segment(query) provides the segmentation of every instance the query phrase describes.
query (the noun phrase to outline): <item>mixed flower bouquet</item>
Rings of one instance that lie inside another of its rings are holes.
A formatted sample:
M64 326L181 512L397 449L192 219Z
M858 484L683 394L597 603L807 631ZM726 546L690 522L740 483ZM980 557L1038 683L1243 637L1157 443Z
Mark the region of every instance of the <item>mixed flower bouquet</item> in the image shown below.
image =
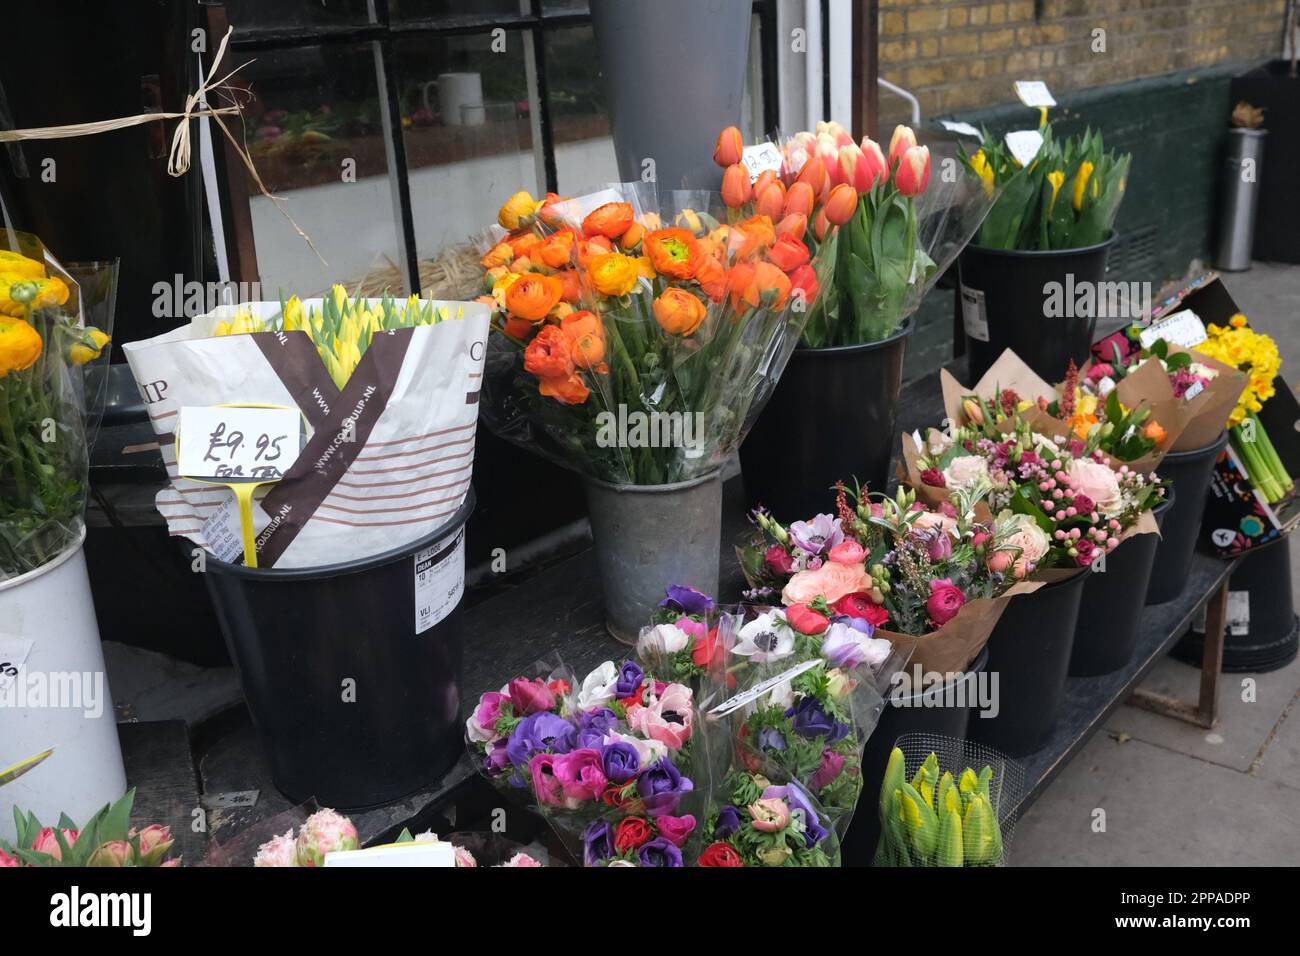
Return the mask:
M32 571L74 545L81 536L88 481L87 396L80 366L100 358L109 343L109 332L83 325L79 285L33 236L11 232L0 238L0 580ZM107 266L106 278L111 282L116 272ZM6 247L12 236L17 248Z
M895 497L838 487L836 515L824 514L784 527L763 511L754 515L757 527L738 549L747 580L763 595L778 592L791 613L804 606L857 620L927 669L945 672L961 671L978 655L1005 605L1002 596L1033 588L1017 583L1014 566L1024 547L1011 522L996 522L984 502L992 483L975 481L947 492L933 508L921 505L912 489L900 488Z
M695 686L711 686L721 680L734 687L735 677L725 673L726 652L717 622L717 610L712 598L693 588L683 585L673 585L666 589L665 596L652 615L652 624L641 631L636 646L637 657L646 669Z
M989 196L998 195L976 234L976 243L986 248L1042 251L1084 248L1107 240L1124 194L1132 154L1106 152L1101 134L1087 129L1082 138L1055 139L1049 126L1043 125L1041 145L1033 159L1023 166L1004 142L984 131L982 147L969 157L962 149L960 157L968 172L967 178L980 183Z
M848 219L857 199L851 187L820 197L807 187L776 195L761 176L756 190L737 149L725 145L740 134L725 131L715 158L729 166L721 193L657 190L652 183L621 184L576 199L512 197L499 213L500 229L482 258L494 314L487 369L485 410L497 431L589 476L614 483L662 484L713 473L738 445L771 392L834 265L824 241L831 227ZM826 224L819 233L808 226L820 218Z
M699 855L698 865L702 867L823 867L839 865L839 841L834 831L824 824L825 812L803 786L793 779L783 785L774 785L763 775L737 770L727 777L724 801L711 811L705 829L711 841Z
M588 865L602 865L629 853L642 865L683 866L682 849L695 831L698 815L685 811L705 804L707 785L696 792L695 777L707 784L708 772L698 770L694 734L697 723L694 691L686 685L655 680L634 659L619 664L606 660L577 683L563 666L541 665L542 677L519 677L482 696L466 723L469 747L482 771L498 786L527 792L573 853Z
M166 858L174 843L169 827L155 824L139 829L129 826L135 791L133 787L118 801L101 809L80 827L64 814L56 827L43 826L32 813L24 813L15 807L16 838L13 844L0 840L0 868L29 866L40 867L179 867L181 858Z
M931 181L931 149L919 144L912 128L896 126L887 153L867 136L859 143L837 122L818 122L816 130L799 132L784 143L779 178L773 177L758 195L760 206L768 195L788 189L790 196L805 188L828 198L826 210L840 213L836 191L846 184L856 193L856 203L848 220L833 238L835 262L834 282L813 311L804 330L802 343L810 348L876 342L894 335L976 230L994 198L964 178ZM813 240L822 241L827 223L820 217L809 220Z

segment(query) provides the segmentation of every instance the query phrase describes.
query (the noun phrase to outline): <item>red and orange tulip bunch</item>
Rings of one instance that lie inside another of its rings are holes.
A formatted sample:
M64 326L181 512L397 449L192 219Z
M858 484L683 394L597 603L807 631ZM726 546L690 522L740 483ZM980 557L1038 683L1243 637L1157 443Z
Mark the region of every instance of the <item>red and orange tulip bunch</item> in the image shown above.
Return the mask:
M856 210L857 195L805 186L789 190L773 175L758 178L757 187L779 186L759 205L749 188L743 202L734 203L733 183L739 173L750 187L748 172L739 161L728 164L723 196L702 202L700 193L659 195L652 183L625 184L586 198L538 200L516 193L501 210L498 223L508 232L483 258L488 289L496 309L494 355L517 356L519 373L509 384L510 396L489 395L488 421L504 396L516 416L520 407L551 440L542 445L556 457L599 479L640 484L668 483L716 470L737 445L793 347L828 275L830 260L808 224L822 219L821 238ZM715 159L728 158L733 129L723 132ZM491 353L488 386L500 388L503 378L493 379Z

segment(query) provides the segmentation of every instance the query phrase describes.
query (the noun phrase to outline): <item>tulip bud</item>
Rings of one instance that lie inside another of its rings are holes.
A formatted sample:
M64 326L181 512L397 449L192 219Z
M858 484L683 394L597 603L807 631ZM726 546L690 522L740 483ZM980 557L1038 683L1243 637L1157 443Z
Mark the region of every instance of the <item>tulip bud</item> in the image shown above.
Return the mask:
M832 189L823 209L828 222L834 225L841 225L849 221L857 211L858 205L858 195L854 187L845 183L841 183Z
M838 160L842 181L852 186L860 194L869 192L882 177L883 168L873 168L861 148L854 142L840 148Z
M826 217L826 212L824 206L817 211L814 220L814 237L820 243L825 237L830 228L830 224Z
M786 195L785 186L774 176L769 182L756 188L754 195L756 212L761 215L765 215L775 221L782 216Z
M741 162L743 154L743 142L739 130L734 126L729 126L722 131L718 138L713 156L714 162L721 167L729 167Z
M753 180L753 190L756 197L768 184L780 181L776 172L770 169L765 169Z
M812 188L807 182L796 182L787 190L783 211L785 215L801 214L807 217L813 215L816 199Z
M103 867L118 868L126 866L131 858L132 848L128 842L119 840L105 843L96 849L89 858L86 865L90 867L99 868Z
M808 224L807 216L801 213L789 213L779 221L775 230L778 237L785 235L802 240L807 232Z
M895 184L902 195L912 197L923 193L927 187L930 175L930 154L927 146L913 146L904 153L895 174Z
M748 169L742 164L737 163L728 167L723 174L722 189L723 202L730 208L738 208L750 201L752 190Z
M879 182L888 180L890 168L880 145L868 137L863 136L860 147L870 169L878 170Z
M815 156L822 162L832 186L840 184L844 181L840 172L838 159L839 147L833 138L828 135L821 135L818 137Z
M824 164L818 156L811 156L800 170L796 178L796 182L807 183L811 188L815 197L820 198L829 182Z
M891 137L888 158L889 166L892 170L908 149L917 145L915 134L911 128L903 125L897 125Z

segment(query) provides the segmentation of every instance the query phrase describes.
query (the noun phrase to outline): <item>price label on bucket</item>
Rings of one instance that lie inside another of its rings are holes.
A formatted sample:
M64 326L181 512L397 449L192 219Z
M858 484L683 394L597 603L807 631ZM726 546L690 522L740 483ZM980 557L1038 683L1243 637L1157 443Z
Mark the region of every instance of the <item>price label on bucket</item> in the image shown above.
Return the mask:
M176 429L176 458L179 477L190 480L224 485L232 490L237 507L239 536L246 566L257 567L257 560L252 509L253 493L257 487L281 480L298 457L304 441L302 414L295 408L271 405L218 405L214 406L185 406L181 408ZM223 560L232 560L236 552L227 539L233 536L230 512L226 507L208 520L219 524L208 527L218 545L213 551Z
M429 548L414 554L415 633L420 634L442 621L459 603L464 587L464 532L463 528Z

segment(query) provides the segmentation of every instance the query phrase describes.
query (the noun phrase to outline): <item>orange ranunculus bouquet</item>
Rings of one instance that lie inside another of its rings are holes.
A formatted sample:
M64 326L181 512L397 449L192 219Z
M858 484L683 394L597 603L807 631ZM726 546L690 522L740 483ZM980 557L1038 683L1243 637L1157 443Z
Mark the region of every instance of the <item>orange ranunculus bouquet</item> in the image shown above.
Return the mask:
M824 204L811 188L764 193L761 204L753 185L775 178L771 172L756 176L738 161L725 174L722 193L659 189L652 183L620 184L577 198L512 196L500 210L499 227L483 245L485 296L495 309L485 372L484 415L496 431L588 476L609 482L648 485L688 480L715 471L737 447L772 390L822 289L831 281L830 236L858 205L849 185L829 193ZM820 216L824 229L809 228Z

